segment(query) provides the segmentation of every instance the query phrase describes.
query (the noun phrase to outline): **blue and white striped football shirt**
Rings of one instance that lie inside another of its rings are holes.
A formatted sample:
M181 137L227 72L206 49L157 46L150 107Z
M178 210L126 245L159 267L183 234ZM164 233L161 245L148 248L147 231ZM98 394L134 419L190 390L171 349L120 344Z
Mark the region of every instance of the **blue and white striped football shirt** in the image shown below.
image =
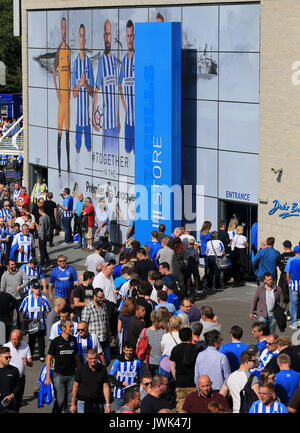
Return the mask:
M42 295L37 297L39 298L34 298L32 294L29 294L23 301L19 309L19 311L23 313L25 319L39 319L41 323L43 331L46 327L46 315L51 309L51 308L46 297ZM40 315L41 300L42 298L42 315Z
M24 272L29 277L30 281L34 279L44 279L44 275L41 266L38 264L35 269L32 268L28 265L30 264L25 264L20 267ZM23 293L24 294L31 294L32 292L31 288L30 287L30 283L24 288Z
M97 352L97 354L102 352L102 348L100 343L99 338L96 334L92 333L93 334L87 334L87 338L82 338L79 334L76 336L78 351L78 355L80 359L80 360L83 364L87 364L86 358L88 350L91 349L95 349Z
M79 54L74 62L73 68L72 79L72 87L76 87L83 73L85 73L86 81L90 86L94 87L94 80L92 64L90 59L86 54L83 61L81 59ZM90 125L89 104L89 100L90 96L84 86L82 86L77 97L77 120L76 125L80 127L85 127Z
M104 129L111 129L117 127L117 69L116 58L114 54L106 55L104 52L100 57L99 61L97 77L96 82L96 87L100 90L102 90L103 99L104 121Z
M135 77L134 72L134 61L135 57L134 53L129 59L128 52L124 57L121 66L119 76L119 83L122 85L126 101L127 109L125 120L125 123L130 126L134 126L134 88L135 90L134 83L135 83L134 78Z
M9 232L9 228L6 226L2 227L0 227L0 239L6 239L6 238L11 236ZM0 250L2 253L6 253L7 251L7 242L0 242Z
M56 322L52 325L49 338L49 341L51 341L56 337L61 334L60 321L59 321L57 322ZM72 326L73 334L76 338L77 334L77 329L78 323L72 321Z
M296 257L291 257L286 264L284 272L290 274L290 281L289 288L293 291L300 291L300 257L298 256L294 256Z
M10 210L5 210L7 209L3 208L1 209L0 210L0 217L3 217L5 221L6 223L8 219L12 219L13 218Z
M68 210L62 210L62 213L63 217L72 217L73 213L73 198L72 196L68 196L64 198L63 202L63 206L68 208Z
M30 233L27 235L21 234L23 233L18 233L14 238L12 244L12 249L15 244L17 248L22 248L24 252L17 252L17 257L16 259L17 263L28 263L32 258L32 251L34 247L34 242L32 234Z
M264 349L259 358L259 365L262 370L268 363L271 359L279 353L279 351L277 350L273 352L271 352L267 349Z
M18 198L21 193L21 188L18 190L15 189L13 195L13 201L15 202Z
M126 381L130 385L136 381L136 379L142 375L142 365L140 360L135 359L132 361L128 361L116 359L113 364L109 374L116 377L116 379L122 383ZM114 398L123 398L124 389L123 390L115 386L114 391Z
M249 413L288 413L288 411L285 405L280 402L276 400L275 400L273 404L269 406L267 406L259 400L253 403L249 411Z

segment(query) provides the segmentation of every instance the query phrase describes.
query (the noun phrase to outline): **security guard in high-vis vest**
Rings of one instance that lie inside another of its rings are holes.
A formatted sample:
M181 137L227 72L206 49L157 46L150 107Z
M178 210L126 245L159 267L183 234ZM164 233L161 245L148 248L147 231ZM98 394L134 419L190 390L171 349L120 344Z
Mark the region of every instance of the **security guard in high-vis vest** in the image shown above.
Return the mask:
M43 194L46 189L47 191L47 187L46 183L43 183L43 181L42 176L38 176L37 181L38 182L34 185L31 196L31 201L36 204L39 197L39 196Z

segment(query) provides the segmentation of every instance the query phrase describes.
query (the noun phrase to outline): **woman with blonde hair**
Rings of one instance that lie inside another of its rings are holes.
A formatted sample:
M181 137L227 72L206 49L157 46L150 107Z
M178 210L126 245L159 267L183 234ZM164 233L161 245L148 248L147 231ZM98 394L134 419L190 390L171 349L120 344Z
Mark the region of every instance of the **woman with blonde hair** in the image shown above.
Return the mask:
M146 329L145 336L148 340L150 346L150 350L148 364L148 369L152 376L159 372L159 362L162 354L161 349L161 342L163 335L167 332L161 328L162 314L159 310L155 310L151 312L150 318L152 325ZM145 373L147 369L147 365L145 361L143 363L143 369ZM143 330L139 336L138 342L142 337Z
M161 348L162 356L160 360L159 367L159 373L164 375L168 377L170 373L170 356L173 348L177 345L181 343L179 336L179 331L182 326L182 320L180 316L171 316L169 320L169 328L167 333L163 335L161 342Z
M235 234L235 230L238 224L238 222L237 218L233 217L234 218L231 218L227 229L230 240L232 240Z
M242 225L238 225L235 230L235 234L232 240L231 247L232 252L231 257L232 269L232 273L234 280L234 286L241 286L245 284L245 280L248 272L248 255L247 250L249 245L246 237L243 235L244 229Z

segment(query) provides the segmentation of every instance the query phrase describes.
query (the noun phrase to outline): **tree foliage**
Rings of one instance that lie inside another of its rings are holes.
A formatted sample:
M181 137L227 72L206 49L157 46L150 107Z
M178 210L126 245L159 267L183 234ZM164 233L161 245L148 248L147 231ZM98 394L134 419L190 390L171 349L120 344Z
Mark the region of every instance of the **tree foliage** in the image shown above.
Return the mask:
M0 60L3 61L6 66L6 86L0 86L0 93L18 93L22 92L22 75L21 52L21 38L13 36L13 0L0 0L0 52Z

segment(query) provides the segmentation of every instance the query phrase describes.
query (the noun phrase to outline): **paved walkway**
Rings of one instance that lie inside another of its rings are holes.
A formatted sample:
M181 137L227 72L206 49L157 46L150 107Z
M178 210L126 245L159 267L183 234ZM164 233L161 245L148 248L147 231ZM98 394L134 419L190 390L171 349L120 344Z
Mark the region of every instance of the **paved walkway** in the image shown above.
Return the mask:
M243 341L247 344L252 344L256 341L252 338L251 331L251 324L253 323L249 318L249 308L253 294L256 288L255 284L250 283L242 287L231 287L227 288L222 292L207 291L202 293L199 300L195 303L198 306L210 305L217 315L222 326L222 335L224 344L230 342L229 332L232 325L238 325L242 327L244 331ZM50 413L52 410L52 406L48 407L38 408L36 404L37 401L33 394L42 365L38 359L37 352L34 358L34 364L32 368L27 367L26 372L26 385L24 395L24 404L21 408L19 413ZM85 271L85 262L86 258L89 253L78 249L74 249L73 246L60 243L62 238L55 237L55 244L53 248L49 249L51 259L55 259L60 254L66 255L69 264L72 264L79 273ZM283 334L292 337L292 332L288 327ZM50 270L45 274L48 283ZM24 341L27 341L27 337L24 337Z

